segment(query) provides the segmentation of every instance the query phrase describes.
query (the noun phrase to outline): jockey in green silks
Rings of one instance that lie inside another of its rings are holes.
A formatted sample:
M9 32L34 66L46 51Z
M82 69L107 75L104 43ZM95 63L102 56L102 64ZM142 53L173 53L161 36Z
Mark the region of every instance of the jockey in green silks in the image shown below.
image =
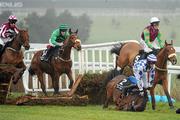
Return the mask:
M140 43L144 50L144 51L148 53L157 49L163 48L164 44L164 42L165 41L161 40L161 34L159 30L159 26L160 20L156 17L152 17L150 20L150 25L146 27L145 28L142 33L141 36L141 38Z
M69 36L70 35L68 30L69 28L67 24L61 24L58 29L56 29L53 31L49 40L50 47L47 48L43 54L41 58L42 61L46 61L46 63L49 59L51 54L50 54L54 49L58 48L62 48L62 47L64 44L64 42Z

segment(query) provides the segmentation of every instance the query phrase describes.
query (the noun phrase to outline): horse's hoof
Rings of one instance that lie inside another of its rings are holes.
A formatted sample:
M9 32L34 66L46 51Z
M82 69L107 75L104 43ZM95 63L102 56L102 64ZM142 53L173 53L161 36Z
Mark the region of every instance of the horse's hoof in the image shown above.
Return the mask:
M104 105L103 108L104 109L106 109L108 107Z
M170 109L174 109L174 106L170 106Z
M52 95L56 97L60 94L57 92L56 92Z

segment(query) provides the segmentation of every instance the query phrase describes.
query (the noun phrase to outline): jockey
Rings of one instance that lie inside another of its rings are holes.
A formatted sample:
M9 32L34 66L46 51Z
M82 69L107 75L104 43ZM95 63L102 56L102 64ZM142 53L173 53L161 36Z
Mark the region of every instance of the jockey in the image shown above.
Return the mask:
M6 44L8 42L12 40L15 35L19 33L19 31L16 25L15 25L17 21L18 21L16 16L14 15L10 15L8 19L8 22L3 24L2 25L0 29L0 52L2 52L3 48Z
M131 82L132 84L124 87L124 89L132 88L130 87L134 86L133 84L136 84L138 87L141 95L143 95L143 88L147 88L152 87L152 83L154 79L155 73L155 68L154 66L157 60L157 57L153 54L149 54L146 59L142 59L138 61L135 64L134 62L133 70L134 76L131 76L127 78L127 80L132 81L134 82ZM123 90L125 91L127 90Z
M69 36L68 28L69 30L69 28L67 24L61 24L58 29L56 29L53 31L51 36L49 40L49 43L51 47L48 47L45 51L41 57L42 62L43 61L46 61L47 62L50 57L50 55L51 51L52 51L56 48L60 48L58 47L62 48L64 44L64 42Z
M156 17L152 17L150 20L150 25L146 27L143 31L141 35L141 38L140 43L143 48L145 52L149 53L149 52L153 51L154 54L158 54L157 53L156 49L159 49L163 47L164 43L161 39L161 34L159 30L159 26L160 20Z

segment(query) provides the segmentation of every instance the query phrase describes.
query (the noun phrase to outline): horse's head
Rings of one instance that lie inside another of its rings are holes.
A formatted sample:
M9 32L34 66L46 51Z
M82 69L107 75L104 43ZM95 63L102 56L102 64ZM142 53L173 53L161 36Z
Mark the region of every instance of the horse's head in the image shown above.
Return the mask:
M78 35L78 30L77 30L74 32L71 31L71 29L69 29L70 37L69 35L68 43L66 43L73 47L77 50L79 50L77 51L81 50L81 41L82 40L78 39L77 33Z
M29 37L28 30L19 30L20 38L20 44L24 46L23 47L26 49L24 50L29 50L30 47L29 42Z
M171 39L171 44L168 44L165 40L165 44L164 48L166 52L166 56L167 55L169 61L174 65L177 63L176 52L173 46L173 42Z

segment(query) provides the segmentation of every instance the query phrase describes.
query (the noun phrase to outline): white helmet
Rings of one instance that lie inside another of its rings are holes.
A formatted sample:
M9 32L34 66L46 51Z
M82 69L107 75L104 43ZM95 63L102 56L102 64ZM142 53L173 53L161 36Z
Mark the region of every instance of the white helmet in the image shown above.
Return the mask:
M155 17L152 17L150 20L150 22L151 24L156 22L160 22L159 18Z

